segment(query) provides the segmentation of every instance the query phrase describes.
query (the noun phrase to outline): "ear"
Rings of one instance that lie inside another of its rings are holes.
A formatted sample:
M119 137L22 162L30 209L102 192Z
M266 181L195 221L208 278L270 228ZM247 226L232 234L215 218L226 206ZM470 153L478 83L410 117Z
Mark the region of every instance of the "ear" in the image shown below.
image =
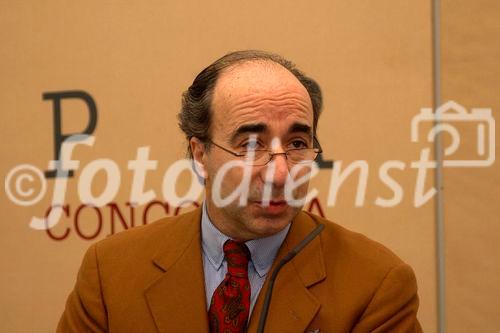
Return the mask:
M200 177L204 179L206 178L206 172L204 163L206 152L205 148L205 144L195 137L192 137L189 141L190 150L191 150L193 158L193 167L196 174Z

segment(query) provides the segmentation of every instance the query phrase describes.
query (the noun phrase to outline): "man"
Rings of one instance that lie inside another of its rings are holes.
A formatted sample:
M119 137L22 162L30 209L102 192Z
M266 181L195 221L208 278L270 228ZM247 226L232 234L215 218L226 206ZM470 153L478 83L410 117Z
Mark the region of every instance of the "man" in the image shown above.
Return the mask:
M183 106L179 116L180 126L186 135L196 171L205 183L206 196L203 206L195 211L123 232L91 246L84 258L75 287L69 298L57 332L256 332L260 317L267 313L267 320L263 321L265 332L421 332L416 316L418 301L416 282L412 269L381 245L317 216L300 211L308 189L307 175L321 149L315 136L322 102L319 86L295 68L293 64L279 56L260 51L241 51L226 55L201 72L183 96ZM283 258L314 230L324 224L324 230L303 247L277 274L270 300L264 300L271 274Z

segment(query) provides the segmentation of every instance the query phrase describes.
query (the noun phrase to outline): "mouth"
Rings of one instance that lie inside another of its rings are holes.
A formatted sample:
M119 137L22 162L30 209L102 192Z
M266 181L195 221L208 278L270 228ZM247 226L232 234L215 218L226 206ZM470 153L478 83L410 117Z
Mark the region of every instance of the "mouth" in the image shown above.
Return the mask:
M254 203L258 208L262 210L267 214L274 215L278 215L283 213L287 210L288 206L288 204L286 200L272 200L268 202L258 201L254 201Z

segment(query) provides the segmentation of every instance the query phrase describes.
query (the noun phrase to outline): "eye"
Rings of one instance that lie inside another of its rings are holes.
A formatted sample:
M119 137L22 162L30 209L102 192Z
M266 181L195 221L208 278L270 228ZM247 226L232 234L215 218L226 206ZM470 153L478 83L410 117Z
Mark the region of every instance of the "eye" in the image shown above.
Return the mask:
M290 148L288 149L303 149L308 148L308 144L304 141L302 140L292 140L289 146Z
M262 145L256 140L250 140L241 144L240 147L241 148L244 150L249 150L258 149L262 147Z

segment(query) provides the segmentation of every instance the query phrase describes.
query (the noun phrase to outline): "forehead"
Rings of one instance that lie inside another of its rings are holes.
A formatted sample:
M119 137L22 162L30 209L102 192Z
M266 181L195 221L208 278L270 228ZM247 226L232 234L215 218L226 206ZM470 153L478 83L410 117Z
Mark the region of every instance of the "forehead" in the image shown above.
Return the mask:
M264 123L270 131L285 131L293 124L299 123L312 126L313 120L312 104L308 92L296 77L281 65L271 62L258 62L254 61L236 65L224 71L219 78L216 84L212 100L212 137L227 137L239 127L254 123Z

